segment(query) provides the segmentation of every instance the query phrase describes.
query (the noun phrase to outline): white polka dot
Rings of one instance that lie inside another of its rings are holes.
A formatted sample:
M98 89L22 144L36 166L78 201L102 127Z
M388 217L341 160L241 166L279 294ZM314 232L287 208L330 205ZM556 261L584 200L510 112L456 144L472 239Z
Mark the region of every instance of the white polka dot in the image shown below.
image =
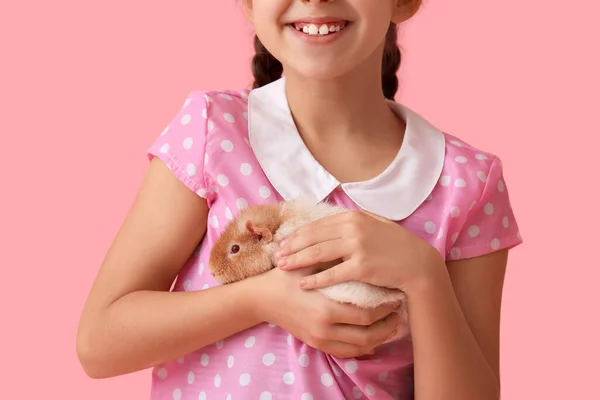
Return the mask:
M193 383L195 379L195 375L193 371L190 371L188 374L188 384L193 384Z
M205 154L204 161L205 166L208 162L209 160L209 158L210 158L208 154Z
M268 353L263 356L262 361L265 366L272 366L275 362L276 356L272 353Z
M196 192L199 196L204 198L206 197L208 192L207 191L206 189L202 188L200 189Z
M185 357L181 356L183 357L179 357L177 360L177 361L179 364L183 364L185 359Z
M165 128L160 135L161 136L165 135L168 131L169 130L169 126L165 127Z
M157 377L162 380L166 379L168 375L168 373L166 369L164 368L159 368L157 372Z
M242 99L247 100L248 98L248 92L244 91L242 91L241 90L240 95L242 98Z
M293 342L293 336L290 334L288 334L287 339L287 344L291 346Z
M294 383L295 377L293 372L288 372L284 374L283 379L284 383L285 383L288 385L290 385Z
M184 291L186 291L190 288L191 284L192 283L190 279L186 279L188 280L185 280L183 287L184 285Z
M476 225L470 225L467 231L469 236L472 238L474 238L478 236L480 232L480 228Z
M298 359L298 363L303 367L308 367L310 363L310 357L306 354L301 354Z
M236 205L239 210L241 210L247 207L248 207L248 203L245 199L241 198L238 198L236 201Z
M244 137L244 140L247 145L250 146L250 142L248 138L249 137Z
M323 373L321 376L321 383L325 386L329 387L332 386L334 381L332 376L328 373Z
M168 143L166 143L162 145L159 151L164 154L168 152L169 151L169 147L170 147Z
M229 152L233 151L234 147L233 143L231 141L227 140L223 140L221 143L221 147L225 152Z
M505 188L505 185L503 180L499 180L497 184L497 188L499 192L504 192Z
M494 250L498 250L500 247L500 243L499 239L495 238L490 242L491 249L492 248Z
M205 100L209 103L213 102L214 100L209 95L205 95Z
M221 349L222 348L224 344L224 340L220 340L216 342L216 347L217 349Z
M248 386L250 382L251 379L250 374L246 373L242 373L239 378L239 382L241 386Z
M191 137L187 137L183 142L183 147L187 150L188 150L192 147L194 142L192 138Z
M356 386L354 386L352 390L353 395L355 399L360 399L363 395L362 391Z
M504 227L507 228L509 227L509 218L506 216L504 216L502 222Z
M192 118L190 114L185 114L181 119L180 121L182 125L186 125L190 123Z
M228 207L226 207L225 211L225 215L228 220L232 220L233 219L233 215L231 209Z
M462 147L462 143L456 140L451 140L450 143L458 147Z
M444 233L444 229L442 228L440 228L438 232L437 239L441 239L443 237Z
M227 360L227 364L228 368L232 368L234 364L235 360L233 355L230 355Z
M451 177L446 175L443 176L442 175L439 181L439 182L441 186L447 186L449 185L451 181Z
M212 216L210 219L210 223L212 227L216 229L217 228L219 227L219 222L217 217L216 216Z
M223 174L221 174L217 176L217 180L218 184L224 187L228 185L229 184L229 180L227 176Z
M268 326L271 328L277 327L278 326L274 323L268 323Z
M478 171L477 174L477 176L481 182L485 183L487 178L486 173L482 171Z
M174 400L181 400L182 398L182 390L178 388L175 388L172 394Z
M260 396L259 400L272 400L272 394L269 392L262 392Z
M259 189L259 194L261 198L266 199L270 197L271 196L271 192L269 188L265 186L261 186Z
M204 271L204 263L200 263L199 266L198 271L198 275L202 275Z
M209 287L209 285L208 284L204 284L202 287L202 290L208 289Z
M203 109L202 114L203 118L207 119L208 117L208 111L205 107L205 109Z
M220 96L225 99L227 100L231 100L230 101L234 99L229 95L225 93L221 93Z
M199 400L207 400L207 397L205 392L201 392L199 395Z
M376 392L374 387L370 384L367 384L365 388L366 390L367 395L372 396L374 396Z
M431 221L427 221L424 226L425 231L430 234L432 234L436 232L437 228L436 224Z
M335 376L340 377L342 376L342 372L340 368L336 365L332 365L332 369Z
M487 158L487 156L483 154L477 154L475 157L476 159L481 160L486 160Z
M203 367L207 367L209 363L209 355L205 353L204 352L201 356L201 364Z
M477 203L478 202L474 200L471 204L469 210L472 210Z
M433 197L431 193L427 198L427 199L425 200L430 201L434 198Z
M385 372L380 373L378 378L380 379L378 380L382 382L386 380L388 376L388 372L387 371L383 371Z
M207 123L207 129L209 132L213 130L214 128L214 122L212 120L208 120Z
M231 394L228 394L226 398L226 400L232 400L232 398Z
M240 167L240 171L243 175L247 176L251 174L252 172L252 167L251 165L247 163L243 163Z
M456 259L460 257L462 253L461 254L461 249L456 247L454 247L450 249L450 258L452 259Z
M235 119L233 115L229 113L225 113L224 116L224 118L227 122L231 123L235 123Z
M245 342L245 346L246 348L250 348L254 346L256 342L256 338L255 336L251 336L247 338Z
M187 174L190 176L194 176L196 173L197 172L196 167L195 165L190 163L190 164L187 165L186 170Z
M247 112L243 112L243 115L246 120L248 120L248 113Z
M314 399L312 395L309 393L305 393L301 395L301 400L312 400Z
M455 158L455 161L459 163L465 163L467 162L467 158L463 156L459 156Z
M352 374L356 372L358 368L358 365L356 361L349 361L345 363L345 368L347 372Z
M455 206L450 209L450 213L451 217L458 217L460 214L460 208Z
M490 215L493 214L494 210L494 207L492 203L487 203L484 207L484 212L486 215Z
M516 232L518 233L516 235L518 240L521 241L522 241L522 237L520 232Z
M466 187L467 185L466 181L464 179L460 178L456 180L454 184L455 187Z
M216 387L220 387L222 379L221 381L221 379L220 375L216 375L214 378L214 384Z

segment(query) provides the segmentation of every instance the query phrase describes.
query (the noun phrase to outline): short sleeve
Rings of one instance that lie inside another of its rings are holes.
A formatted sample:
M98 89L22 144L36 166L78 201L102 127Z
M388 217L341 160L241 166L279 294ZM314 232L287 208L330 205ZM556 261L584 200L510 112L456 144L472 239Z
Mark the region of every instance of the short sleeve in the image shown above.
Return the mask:
M195 91L188 96L181 108L169 123L161 134L155 140L147 151L147 155L150 161L155 157L164 162L171 170L188 188L202 197L206 197L207 187L204 170L207 138L207 109L208 103L203 92Z
M494 157L491 163L481 195L468 214L462 228L450 250L449 259L456 260L476 257L504 249L510 249L522 243L522 239L514 212L511 205L506 182L503 175L502 164L498 158Z

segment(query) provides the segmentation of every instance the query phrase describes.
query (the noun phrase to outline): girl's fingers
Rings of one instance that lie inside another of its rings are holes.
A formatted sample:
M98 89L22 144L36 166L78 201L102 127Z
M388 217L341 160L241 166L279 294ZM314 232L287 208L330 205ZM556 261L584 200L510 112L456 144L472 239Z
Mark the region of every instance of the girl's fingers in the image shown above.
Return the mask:
M355 264L351 258L332 267L311 275L301 278L299 282L301 288L308 290L328 287L338 283L354 280L359 280L355 272ZM344 253L341 249L338 253ZM339 256L334 258L344 258Z
M286 257L279 258L277 266L283 269L289 270L311 266L322 263L334 261L345 257L348 253L343 239L338 238L331 240L317 243L304 248Z
M306 249L320 243L334 240L342 238L342 233L341 224L335 223L328 223L319 221L319 224L316 223L310 224L300 229L296 232L290 235L281 243L278 254L279 257L290 255Z
M339 324L332 326L331 333L331 340L342 342L357 346L367 352L383 343L387 340L395 335L400 321L396 313L391 315L368 326L363 326Z

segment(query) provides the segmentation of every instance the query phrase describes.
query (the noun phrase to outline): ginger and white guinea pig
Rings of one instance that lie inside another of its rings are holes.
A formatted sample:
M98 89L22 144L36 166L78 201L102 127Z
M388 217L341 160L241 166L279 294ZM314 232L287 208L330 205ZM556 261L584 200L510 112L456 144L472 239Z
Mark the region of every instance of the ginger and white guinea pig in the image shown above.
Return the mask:
M346 208L325 202L315 203L300 199L269 204L251 205L241 210L225 228L212 247L208 264L211 275L221 284L227 284L260 274L272 269L276 266L276 252L282 240L302 227L323 217L348 211ZM384 288L357 281L347 281L317 290L330 299L338 302L351 304L363 308L374 308L381 305L400 301L401 304L396 311L406 320L407 314L405 294L399 290Z

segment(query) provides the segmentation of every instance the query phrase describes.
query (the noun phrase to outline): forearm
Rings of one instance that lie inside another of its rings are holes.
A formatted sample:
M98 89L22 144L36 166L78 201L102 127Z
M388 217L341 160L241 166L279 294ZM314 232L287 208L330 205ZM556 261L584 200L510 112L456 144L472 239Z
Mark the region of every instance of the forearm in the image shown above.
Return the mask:
M131 293L118 300L101 313L83 340L85 349L81 351L82 364L89 375L98 378L104 378L138 371L184 355L256 325L261 322L253 305L256 297L252 284L247 280L234 284L221 286L196 292L170 292L140 291Z
M429 277L417 287L408 291L409 317L413 341L415 365L415 400L499 400L499 382L485 358L465 319L453 290L450 279L444 271Z

